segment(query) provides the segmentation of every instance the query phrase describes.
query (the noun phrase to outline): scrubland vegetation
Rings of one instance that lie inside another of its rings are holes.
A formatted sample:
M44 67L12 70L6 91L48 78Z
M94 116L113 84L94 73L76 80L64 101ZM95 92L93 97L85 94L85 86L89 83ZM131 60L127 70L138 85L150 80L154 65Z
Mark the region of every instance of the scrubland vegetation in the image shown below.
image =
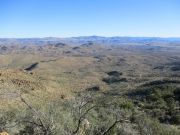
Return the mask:
M167 105L161 103L154 105L154 102L151 103L147 100L152 100L156 102L160 101L165 102L162 98L156 100L153 94L153 99L150 97L146 98L147 102L139 100L138 105L135 104L132 100L125 96L121 97L117 96L118 97L104 95L97 92L83 92L77 94L73 99L69 100L60 100L52 102L42 106L33 106L29 103L23 97L19 97L23 105L24 103L22 110L15 110L1 111L1 131L7 131L10 133L22 135L26 134L29 135L35 134L34 135L57 135L61 134L66 135L78 134L93 135L108 135L115 134L130 135L134 134L147 135L175 135L180 133L177 127L170 125L171 123L179 125L179 110L175 111L175 98L170 99L174 101L167 103ZM165 92L160 94L159 96L170 95Z
M0 45L0 102L0 133L5 131L11 135L91 135L180 135L180 74L179 70L180 50L177 46L178 43L174 43L174 46L169 46L173 44L168 42L163 43L155 42L151 43L137 42L115 44L96 42L81 42L74 45L69 42L63 43L55 41L58 43L48 43L46 42L41 45L30 45L28 41L28 45Z

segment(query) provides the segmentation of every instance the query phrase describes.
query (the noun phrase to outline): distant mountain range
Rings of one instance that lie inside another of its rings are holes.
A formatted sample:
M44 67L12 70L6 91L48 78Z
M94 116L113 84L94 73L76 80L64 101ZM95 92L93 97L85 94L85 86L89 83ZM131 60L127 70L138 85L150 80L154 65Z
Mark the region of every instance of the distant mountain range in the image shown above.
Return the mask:
M109 37L91 36L81 36L79 37L61 38L52 37L40 38L0 38L0 45L41 45L50 44L63 43L73 45L79 45L92 42L94 43L101 44L113 44L117 45L121 44L134 43L146 44L161 43L171 43L180 44L180 38L169 38L151 37Z

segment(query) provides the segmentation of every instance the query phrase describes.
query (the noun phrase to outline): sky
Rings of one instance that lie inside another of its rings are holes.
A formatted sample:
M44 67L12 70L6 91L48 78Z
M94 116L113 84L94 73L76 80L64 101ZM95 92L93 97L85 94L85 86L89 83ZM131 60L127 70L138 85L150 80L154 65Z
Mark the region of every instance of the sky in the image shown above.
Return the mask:
M90 36L94 35L101 36L112 36L155 37L180 37L180 0L0 0L0 38L14 38L47 37L61 37L84 36Z

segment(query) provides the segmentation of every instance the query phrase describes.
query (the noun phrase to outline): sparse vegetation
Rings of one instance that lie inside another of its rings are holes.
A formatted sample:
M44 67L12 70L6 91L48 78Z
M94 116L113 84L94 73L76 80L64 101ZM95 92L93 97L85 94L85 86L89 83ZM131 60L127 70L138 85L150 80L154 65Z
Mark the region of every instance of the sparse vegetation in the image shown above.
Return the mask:
M180 91L179 86L178 88L174 86L164 85L156 86L150 86L147 88L142 88L142 89L137 91L130 94L131 98L132 96L136 102L138 101L137 107L138 106L144 110L146 112L153 117L157 118L163 123L168 123L175 124L179 125L179 116L180 112L179 108L180 108L179 104L180 104L179 96L178 92Z
M179 50L172 47L172 50L168 52L164 47L158 47L158 49L153 49L153 46L149 47L143 47L144 43L136 43L136 47L132 42L131 45L110 45L87 41L89 42L76 43L76 46L72 46L66 42L59 42L44 43L42 46L35 46L27 45L22 47L16 45L0 50L0 119L0 132L7 132L11 135L74 135L147 135L179 135L180 121L180 81L179 70L172 70L173 67L178 66L177 62L180 57ZM146 53L150 51L153 53Z

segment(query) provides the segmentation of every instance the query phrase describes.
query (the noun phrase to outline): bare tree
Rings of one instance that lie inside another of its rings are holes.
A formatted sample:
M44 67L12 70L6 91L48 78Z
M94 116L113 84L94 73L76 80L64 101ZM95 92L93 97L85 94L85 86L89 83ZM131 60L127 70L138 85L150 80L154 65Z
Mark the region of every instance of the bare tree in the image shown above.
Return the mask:
M53 134L55 129L55 125L54 122L53 117L51 117L47 115L46 115L43 113L41 113L34 108L20 95L20 99L28 108L32 113L33 115L31 120L22 120L19 122L27 123L31 124L38 129L41 134L45 135L49 135Z
M106 126L101 123L103 125L99 125L99 127L104 126L105 126L105 128L103 131L98 131L97 130L98 134L105 135L111 132L112 129L115 128L118 123L129 123L130 116L126 114L126 113L121 106L118 106L118 103L113 101L107 102L107 103L103 101L104 97L101 97L101 99L97 99L96 98L94 95L85 93L85 94L83 93L75 99L74 108L74 112L76 123L77 123L76 126L75 131L74 129L73 134L77 134L80 130L84 120L88 120L87 117L87 115L91 115L91 111L94 109L100 108L104 110L107 113L112 116L113 119L114 117L114 121L112 124L106 125ZM93 123L90 124L93 125ZM99 102L97 101L99 100ZM98 113L100 113L99 111ZM104 117L106 117L105 115ZM86 130L85 128L84 130Z
M113 123L113 124L108 127L102 134L103 135L105 135L108 134L118 123L129 122L127 123L131 122L127 119L123 119L125 118L120 119L116 118L116 119Z
M79 97L75 99L75 103L76 102L73 107L74 107L74 115L77 122L77 125L74 131L73 130L73 134L77 134L83 121L86 120L87 122L86 116L90 111L96 107L96 105L93 105L93 97L91 93L86 94L88 93L79 95Z

